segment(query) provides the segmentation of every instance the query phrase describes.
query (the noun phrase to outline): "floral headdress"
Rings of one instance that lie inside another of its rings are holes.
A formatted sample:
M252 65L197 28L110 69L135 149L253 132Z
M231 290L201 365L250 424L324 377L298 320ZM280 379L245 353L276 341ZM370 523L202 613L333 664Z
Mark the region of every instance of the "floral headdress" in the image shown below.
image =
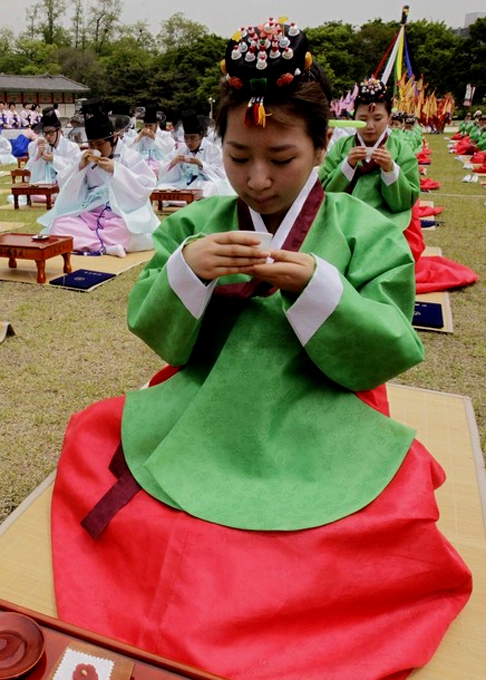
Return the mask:
M289 22L284 18L277 20L271 18L263 24L256 26L242 27L229 42L226 49L225 59L221 63L221 69L230 87L249 97L245 121L246 125L265 125L266 113L264 106L264 99L268 94L282 93L299 82L302 76L312 65L312 57L308 50L307 38L294 22Z

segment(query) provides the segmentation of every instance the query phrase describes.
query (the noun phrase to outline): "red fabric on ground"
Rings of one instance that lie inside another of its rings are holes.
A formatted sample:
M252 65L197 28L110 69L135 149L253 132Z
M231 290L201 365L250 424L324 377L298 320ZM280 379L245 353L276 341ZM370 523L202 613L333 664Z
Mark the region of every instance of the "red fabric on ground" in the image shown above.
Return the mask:
M420 187L422 191L426 191L433 190L440 188L441 184L441 183L433 180L429 178L420 178Z
M323 680L385 680L401 680L430 659L450 623L464 605L470 593L470 574L461 559L436 528L438 512L432 491L445 479L440 467L417 441L413 444L398 473L379 498L358 513L326 526L294 532L243 531L205 522L160 503L141 490L115 517L96 542L78 524L115 480L107 466L119 442L123 397L103 401L74 416L69 424L58 469L52 504L52 540L56 597L60 618L150 651L206 669L234 680Z
M458 143L454 145L453 150L454 153L460 155L466 155L466 151L472 147L470 146L475 146L471 142L470 138L468 136L464 136ZM476 152L478 147L476 147L472 153Z
M423 206L419 205L418 210L418 214L419 218L430 216L434 216L439 214L443 212L444 208L443 206L436 206L438 207L430 206Z
M456 262L441 256L421 256L415 265L416 281L416 293L423 293L448 290L473 284L478 280L478 275L472 270L467 267Z
M428 154L426 152L422 151L416 154L416 156L419 164L424 165L430 165L431 161Z
M478 151L471 157L470 162L474 164L479 163L483 164L482 163L486 162L486 153L481 151Z

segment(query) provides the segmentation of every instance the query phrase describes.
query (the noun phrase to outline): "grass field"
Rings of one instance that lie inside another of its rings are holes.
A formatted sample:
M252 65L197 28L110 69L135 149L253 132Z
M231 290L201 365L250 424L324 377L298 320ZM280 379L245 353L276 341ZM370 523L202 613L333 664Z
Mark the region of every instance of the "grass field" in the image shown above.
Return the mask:
M16 334L0 344L0 522L55 468L69 416L97 400L139 388L162 364L161 360L126 329L126 306L127 296L142 267L136 267L90 293L78 293L47 285L43 286L0 281L0 320L9 320ZM483 445L486 439L486 411L484 400L486 342L485 337L485 307L482 303L482 281L473 286L450 293L455 334L420 332L427 354L423 363L397 378L394 382L469 396L473 403ZM433 153L427 176L442 183L441 189L422 196L446 208L439 218L445 224L425 235L428 245L441 247L444 255L474 269L484 281L486 258L485 236L486 210L486 190L479 184L461 183L466 171L448 151L443 135L428 135L427 140ZM7 204L11 176L7 173L0 178L0 222L11 222L11 230L34 232L39 230L35 221L43 209L23 207L15 212Z

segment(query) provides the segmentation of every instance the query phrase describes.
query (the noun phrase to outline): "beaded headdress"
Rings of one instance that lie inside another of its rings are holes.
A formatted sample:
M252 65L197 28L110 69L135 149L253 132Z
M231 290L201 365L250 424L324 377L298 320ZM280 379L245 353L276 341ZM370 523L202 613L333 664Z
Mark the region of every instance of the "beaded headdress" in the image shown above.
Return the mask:
M312 64L312 57L308 50L307 38L295 23L283 18L278 20L271 18L266 22L257 26L242 27L229 42L226 49L225 58L221 63L221 69L230 87L249 97L245 119L245 124L265 126L266 111L264 105L265 97L270 94L282 94L289 88L296 84Z
M387 93L387 86L382 81L372 78L370 78L361 82L358 87L358 92L355 101L355 110L358 104L368 104L371 110L373 109L375 104L384 102L390 97Z

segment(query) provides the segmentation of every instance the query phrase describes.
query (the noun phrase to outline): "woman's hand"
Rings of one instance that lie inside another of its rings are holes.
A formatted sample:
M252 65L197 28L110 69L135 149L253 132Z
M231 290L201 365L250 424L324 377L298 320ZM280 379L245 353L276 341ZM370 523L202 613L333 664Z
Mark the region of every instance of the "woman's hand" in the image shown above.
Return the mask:
M371 157L380 167L384 172L391 172L393 169L393 160L391 155L389 151L384 147L377 147L374 151Z
M300 294L309 282L314 272L315 266L315 259L310 255L305 253L282 250L271 251L270 256L274 262L255 265L248 269L243 273L250 273L260 279L265 281L282 290L289 292Z
M242 234L239 230L212 234L192 241L183 248L183 256L189 266L201 280L212 280L219 277L232 274L245 273L252 275L259 275L254 272L255 265L263 265L271 252L267 250L262 250L259 246L259 240L257 235Z
M348 164L353 168L355 168L358 162L364 160L367 156L367 147L361 146L352 147L348 154L347 159Z

